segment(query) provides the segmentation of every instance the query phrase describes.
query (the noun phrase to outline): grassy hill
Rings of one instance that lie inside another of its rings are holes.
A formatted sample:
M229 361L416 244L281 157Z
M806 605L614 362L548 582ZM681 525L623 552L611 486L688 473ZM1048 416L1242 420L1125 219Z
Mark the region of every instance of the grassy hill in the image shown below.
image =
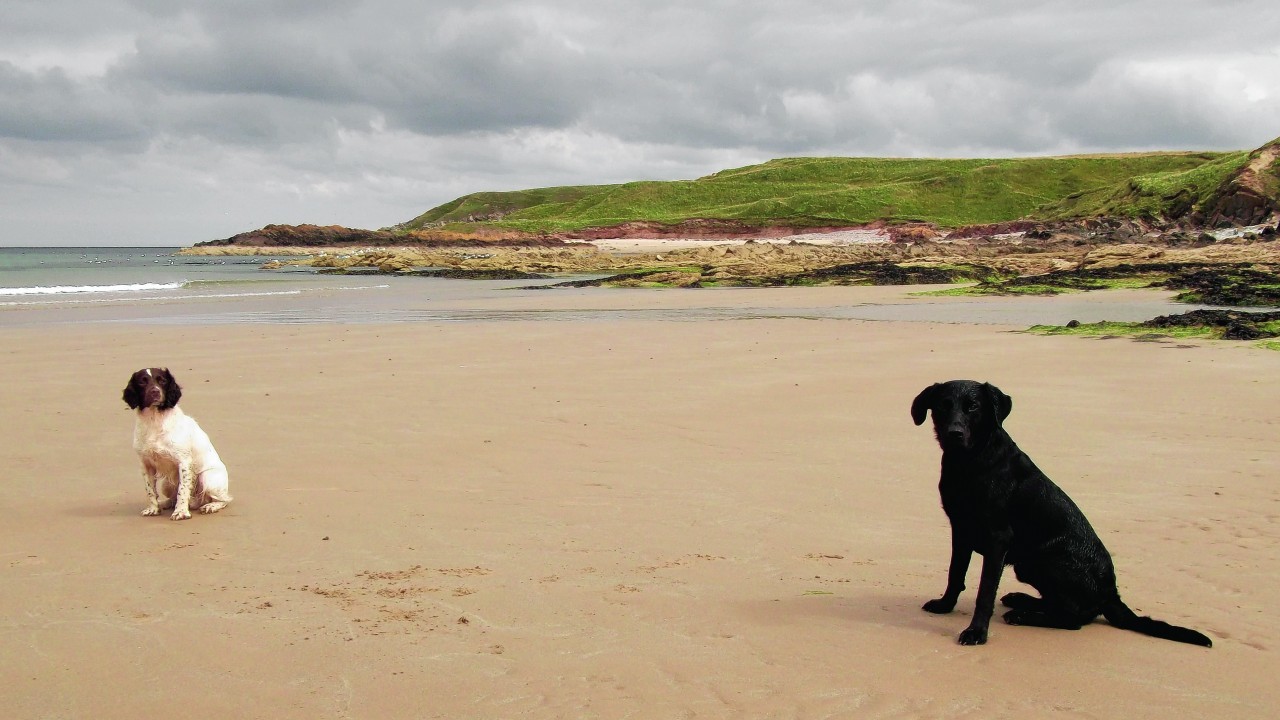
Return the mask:
M1050 219L1102 216L1189 219L1195 224L1214 225L1224 221L1239 224L1250 224L1261 221L1280 207L1280 137L1255 150L1227 153L1214 160L1190 169L1164 171L1139 175L1119 184L1076 193L1051 206L1039 209L1040 216Z
M1199 210L1203 215L1240 173L1274 142L1254 152L1179 152L1028 158L989 159L788 158L720 172L696 180L546 188L520 191L474 193L442 205L398 227L397 231L436 228L466 230L477 226L531 232L561 232L640 221L673 224L689 220L722 220L749 226L823 227L856 225L874 222L926 222L946 227L1003 222L1022 218L1061 219L1104 215L1174 219ZM1274 207L1280 180L1273 155L1259 174Z
M1074 193L1053 204L1038 209L1038 215L1050 219L1099 216L1148 217L1181 217L1205 202L1227 177L1237 171L1249 154L1243 151L1226 154L1206 163L1187 169L1175 169L1137 175L1121 182Z

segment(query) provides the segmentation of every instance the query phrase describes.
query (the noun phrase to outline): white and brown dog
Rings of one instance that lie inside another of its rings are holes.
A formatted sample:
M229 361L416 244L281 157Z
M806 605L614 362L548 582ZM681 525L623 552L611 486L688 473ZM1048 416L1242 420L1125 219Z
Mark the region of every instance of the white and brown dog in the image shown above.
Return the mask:
M133 446L140 459L149 505L141 512L145 516L158 515L161 509L173 508L171 520L189 519L191 510L197 509L203 513L216 513L232 500L229 490L228 473L207 435L194 420L177 407L182 390L167 368L145 368L134 373L123 393L123 399L136 413Z

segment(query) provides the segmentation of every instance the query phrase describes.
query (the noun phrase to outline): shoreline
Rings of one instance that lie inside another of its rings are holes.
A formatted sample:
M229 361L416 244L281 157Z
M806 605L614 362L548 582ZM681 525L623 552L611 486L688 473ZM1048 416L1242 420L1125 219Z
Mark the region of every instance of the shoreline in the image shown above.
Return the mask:
M142 264L129 253L98 252L72 257L65 252L49 252L50 269L28 256L13 276L46 281L0 293L0 326L115 322L157 324L251 324L538 321L681 321L783 318L998 324L1016 327L1086 325L1080 332L1149 335L1143 327L1125 329L1116 324L1179 316L1159 325L1197 323L1197 327L1164 334L1261 339L1278 332L1269 314L1246 320L1238 313L1215 312L1219 306L1264 306L1275 299L1265 254L1280 247L1276 242L1192 249L1109 246L1093 249L1071 269L1013 282L1022 261L1009 254L996 259L954 260L884 243L820 246L785 244L752 243L661 253L611 254L597 248L549 251L538 249L502 253L462 252L446 255L400 255L397 251L357 249L349 255L306 258L307 267L200 256L176 262ZM1174 303L1168 290L1116 291L1145 286L1196 290L1179 294L1200 303ZM1252 271L1231 271L1229 259L1243 253L1257 257ZM1152 264L1144 272L1120 269L1133 257ZM1071 290L1110 287L1105 296L1086 297ZM1043 254L1037 262L1058 266L1068 261ZM1178 261L1191 261L1195 268L1174 271ZM661 292L679 288L697 289L691 294ZM1185 319L1195 310L1216 310Z
M104 325L143 326L259 325L264 326L515 322L540 323L729 322L753 319L809 320L971 324L1021 331L1033 325L1064 325L1069 322L1136 321L1193 310L1202 306L1172 302L1172 292L1154 289L1122 289L1051 296L1001 296L925 295L950 285L668 289L632 288L569 288L539 289L529 280L492 281L364 275L335 275L266 281L230 291L218 285L150 295L135 293L119 297L69 297L48 301L37 299L0 307L0 328ZM538 281L547 286L560 279Z

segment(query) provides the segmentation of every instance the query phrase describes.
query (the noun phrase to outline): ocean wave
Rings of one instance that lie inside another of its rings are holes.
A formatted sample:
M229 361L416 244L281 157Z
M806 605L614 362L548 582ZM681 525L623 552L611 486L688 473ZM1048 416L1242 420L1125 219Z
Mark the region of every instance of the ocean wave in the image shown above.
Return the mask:
M169 283L144 283L105 285L55 286L41 286L10 288L0 288L0 296L19 296L50 295L135 292L172 290L182 288L186 282L173 282Z
M166 294L151 296L135 296L112 298L80 298L60 297L56 299L16 301L0 301L0 307L26 307L52 305L91 304L100 304L179 301L280 296L292 296L319 291L315 289L308 288L286 290L183 294L178 295ZM390 288L388 284L367 286L345 286L326 288L330 291L377 290ZM169 285L156 285L162 289L175 289L184 287L184 284ZM4 289L0 289L2 295Z

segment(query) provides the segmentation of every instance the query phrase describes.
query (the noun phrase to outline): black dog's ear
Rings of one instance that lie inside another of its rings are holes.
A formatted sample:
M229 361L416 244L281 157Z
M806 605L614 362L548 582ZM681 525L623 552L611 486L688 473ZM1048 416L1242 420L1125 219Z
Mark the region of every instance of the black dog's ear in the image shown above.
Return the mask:
M177 405L180 399L182 393L181 388L176 379L166 367L162 371L167 380L164 395L164 401L161 406L164 409L171 409Z
M984 388L997 412L998 421L1002 422L1008 417L1011 412L1012 406L1012 399L995 386L989 383L984 383Z
M927 387L919 393L913 401L911 408L911 414L915 425L921 425L925 420L938 385L937 383Z
M123 401L132 409L138 409L142 404L142 398L139 390L136 385L134 376L131 376L130 380L124 389L123 394Z

